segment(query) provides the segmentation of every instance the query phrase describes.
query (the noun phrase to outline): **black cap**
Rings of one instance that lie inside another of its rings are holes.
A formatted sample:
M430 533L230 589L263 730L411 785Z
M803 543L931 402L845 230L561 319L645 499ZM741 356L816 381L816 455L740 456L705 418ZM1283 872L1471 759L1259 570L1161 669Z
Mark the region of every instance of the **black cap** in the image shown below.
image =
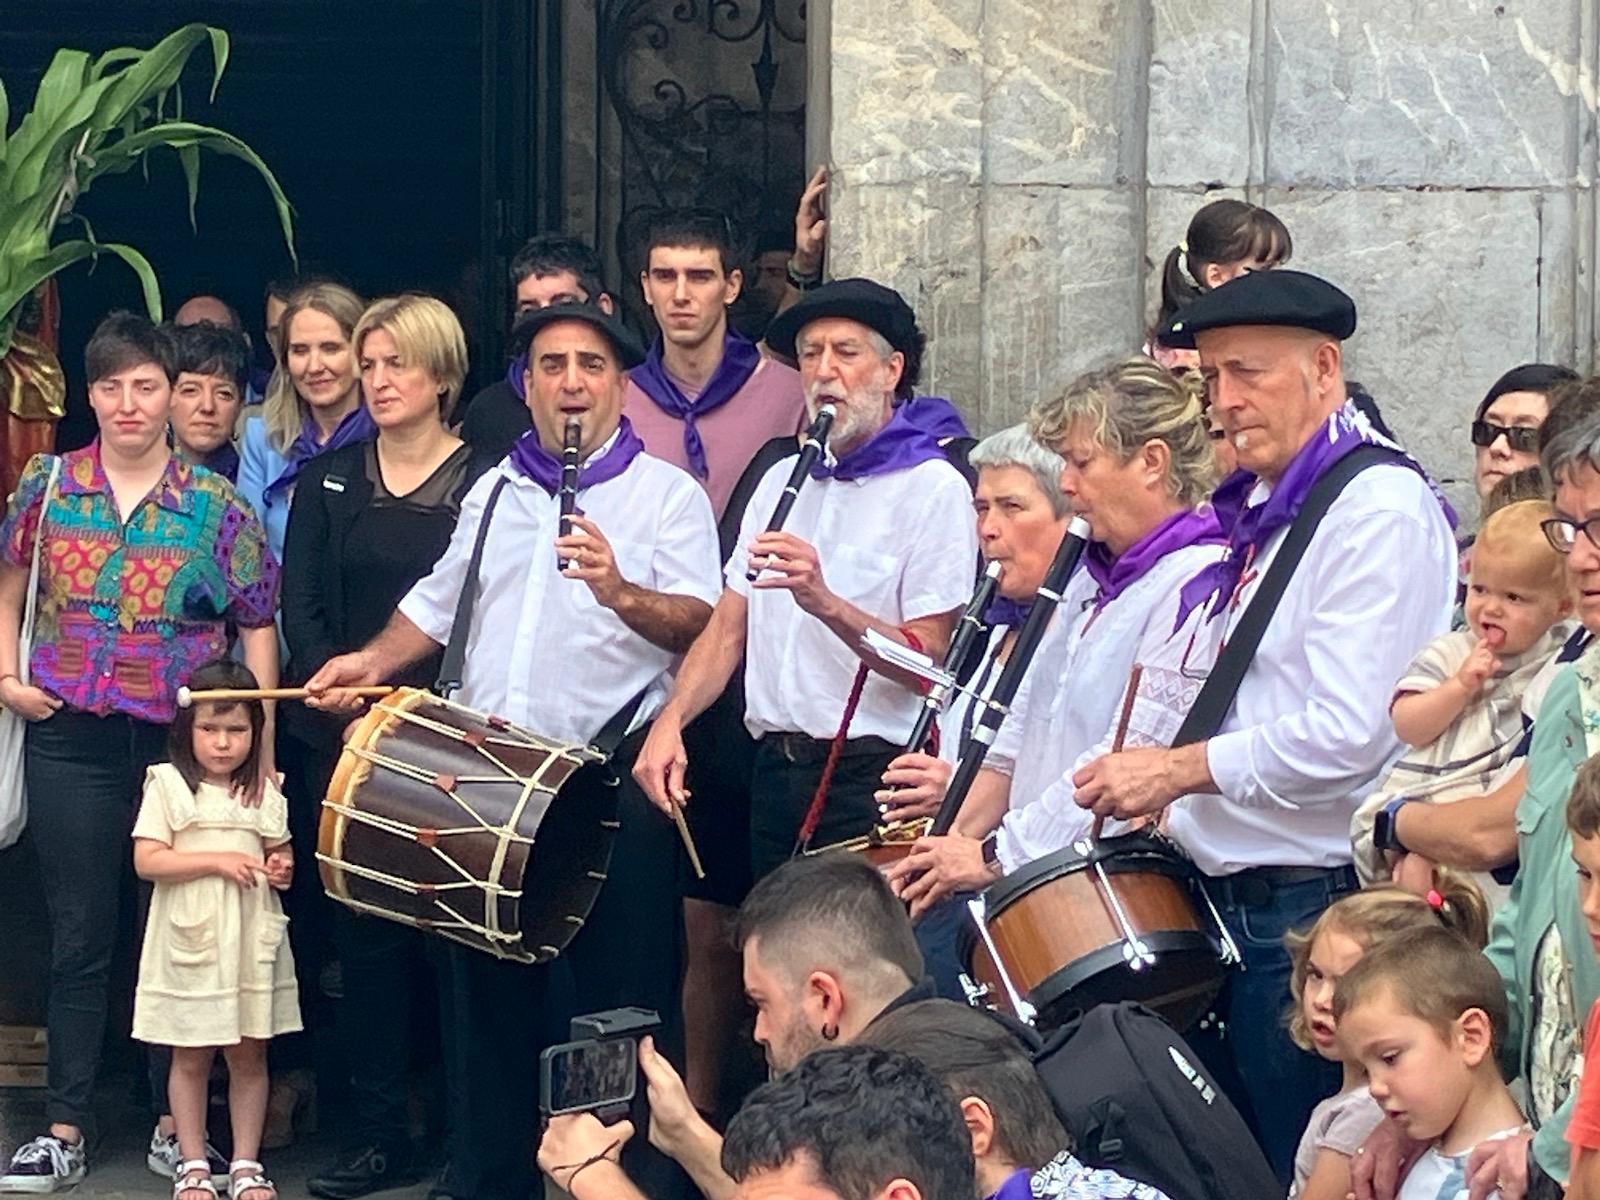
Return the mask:
M1291 270L1273 269L1246 273L1205 293L1177 312L1158 332L1159 343L1172 348L1195 349L1194 334L1213 329L1247 325L1287 326L1308 329L1343 342L1355 332L1357 321L1356 308L1351 298L1336 286L1314 275Z
M765 340L771 349L788 358L796 357L796 340L801 328L813 321L833 316L855 320L875 330L895 349L910 358L919 352L920 342L915 316L910 306L897 291L865 278L848 278L829 282L805 294L795 304L775 317L767 329Z
M575 320L589 325L602 333L610 343L622 369L633 369L644 361L645 351L640 342L620 320L593 304L580 302L565 302L529 311L517 319L510 334L510 350L513 357L527 353L536 334L542 329L557 322Z

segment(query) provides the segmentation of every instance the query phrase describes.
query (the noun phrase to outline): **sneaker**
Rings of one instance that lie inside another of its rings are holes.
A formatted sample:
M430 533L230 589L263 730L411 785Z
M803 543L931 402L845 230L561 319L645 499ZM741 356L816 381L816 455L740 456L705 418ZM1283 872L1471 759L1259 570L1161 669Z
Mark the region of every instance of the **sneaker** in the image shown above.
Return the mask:
M153 1129L146 1160L147 1166L152 1173L169 1180L176 1180L178 1168L184 1160L176 1134L168 1135L161 1134L159 1124ZM208 1137L205 1146L205 1153L214 1181L221 1185L229 1178L229 1163L210 1142Z
M69 1189L81 1181L88 1170L84 1142L69 1143L60 1138L47 1134L38 1137L18 1148L12 1157L4 1175L0 1177L0 1192L51 1193Z

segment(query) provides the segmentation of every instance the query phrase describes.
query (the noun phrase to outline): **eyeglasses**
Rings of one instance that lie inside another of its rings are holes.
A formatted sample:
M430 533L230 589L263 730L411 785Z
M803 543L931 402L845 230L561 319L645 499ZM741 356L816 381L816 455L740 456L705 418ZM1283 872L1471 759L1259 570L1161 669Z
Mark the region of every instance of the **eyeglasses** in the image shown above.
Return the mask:
M1529 426L1503 426L1484 420L1476 420L1471 425L1471 441L1474 446L1487 448L1492 445L1503 434L1511 451L1530 453L1537 449L1539 428Z
M1594 516L1580 522L1561 517L1550 518L1540 522L1540 526L1553 549L1560 554L1570 554L1575 545L1580 530L1595 549L1600 550L1600 532L1596 532L1600 524L1600 516Z

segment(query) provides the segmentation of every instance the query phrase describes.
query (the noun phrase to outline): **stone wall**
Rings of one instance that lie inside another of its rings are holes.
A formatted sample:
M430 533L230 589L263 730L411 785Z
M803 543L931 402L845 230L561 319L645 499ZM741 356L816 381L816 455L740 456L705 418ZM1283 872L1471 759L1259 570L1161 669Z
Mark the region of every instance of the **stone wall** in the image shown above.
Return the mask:
M1200 203L1227 193L1268 205L1288 222L1297 244L1294 264L1329 276L1357 298L1362 326L1348 350L1349 373L1369 386L1402 436L1461 499L1471 463L1464 425L1480 395L1504 368L1536 357L1592 367L1594 318L1597 0L830 0L810 12L813 77L814 156L834 164L831 272L875 274L902 289L932 337L924 388L950 395L987 432L1019 417L1037 395L1108 355L1137 348L1159 298L1158 266Z

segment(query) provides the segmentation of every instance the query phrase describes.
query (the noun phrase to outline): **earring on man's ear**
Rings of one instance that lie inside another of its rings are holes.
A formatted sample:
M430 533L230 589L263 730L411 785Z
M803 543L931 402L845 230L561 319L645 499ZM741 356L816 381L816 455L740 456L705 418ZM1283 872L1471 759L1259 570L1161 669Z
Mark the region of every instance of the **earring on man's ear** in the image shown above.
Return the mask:
M821 1030L821 1037L828 1042L834 1042L839 1036L839 1028L837 1023L829 1022L824 1024Z

